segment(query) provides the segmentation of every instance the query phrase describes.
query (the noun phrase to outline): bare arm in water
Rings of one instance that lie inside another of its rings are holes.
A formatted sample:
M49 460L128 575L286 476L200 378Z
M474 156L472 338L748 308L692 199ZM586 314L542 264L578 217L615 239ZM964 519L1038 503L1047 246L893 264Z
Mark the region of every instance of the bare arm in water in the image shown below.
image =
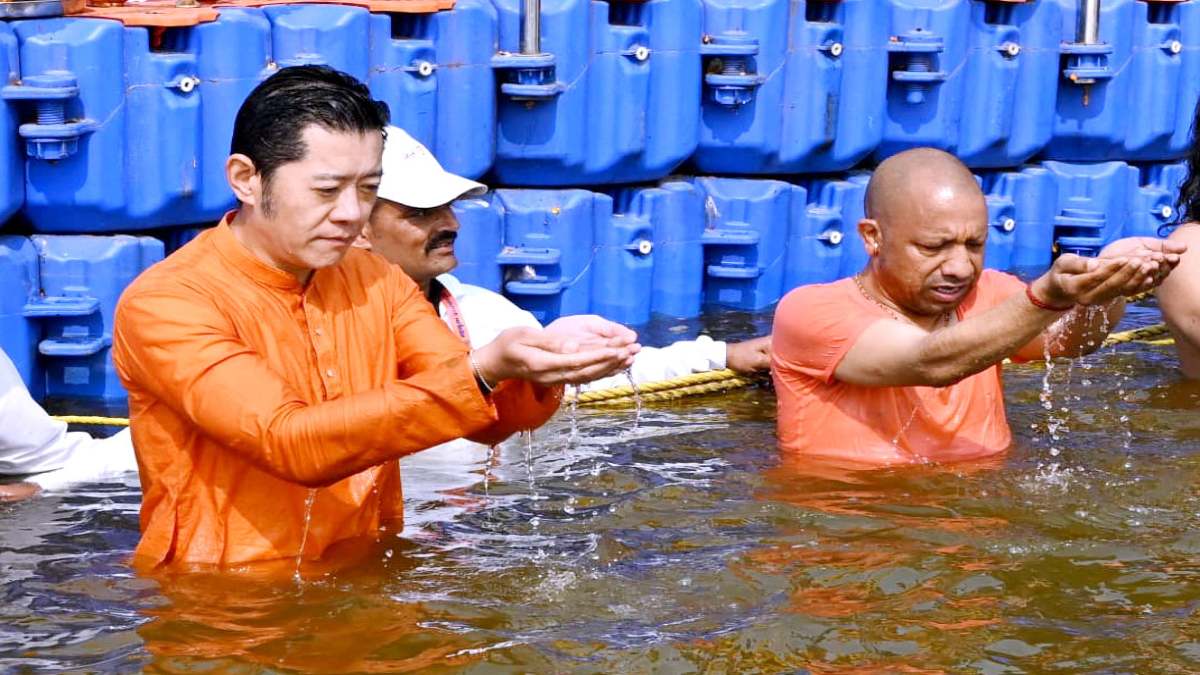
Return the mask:
M1200 380L1200 224L1190 223L1177 228L1168 240L1185 244L1190 248L1183 256L1179 266L1162 285L1157 294L1164 319L1175 339L1181 368L1185 376Z

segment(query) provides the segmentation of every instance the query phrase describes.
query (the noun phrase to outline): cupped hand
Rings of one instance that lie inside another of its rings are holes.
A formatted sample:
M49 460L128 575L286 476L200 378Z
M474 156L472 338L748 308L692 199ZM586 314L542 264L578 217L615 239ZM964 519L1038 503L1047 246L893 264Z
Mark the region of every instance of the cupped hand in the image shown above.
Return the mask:
M608 320L596 315L575 315L558 318L543 329L546 334L574 342L581 349L589 349L605 347L620 348L636 343L638 335L634 331L620 324Z
M631 367L640 346L624 335L612 336L606 340L613 340L621 346L582 345L574 338L548 331L529 328L514 328L501 332L494 341L475 351L476 361L485 380L492 386L506 379L521 379L544 385L583 383L611 375ZM585 331L576 335L588 336L593 334Z
M1163 254L1150 252L1145 255L1109 256L1093 258L1086 258L1071 254L1065 254L1056 259L1050 270L1033 282L1035 294L1054 305L1059 306L1103 304L1117 298L1132 295L1146 291L1161 283L1172 266Z

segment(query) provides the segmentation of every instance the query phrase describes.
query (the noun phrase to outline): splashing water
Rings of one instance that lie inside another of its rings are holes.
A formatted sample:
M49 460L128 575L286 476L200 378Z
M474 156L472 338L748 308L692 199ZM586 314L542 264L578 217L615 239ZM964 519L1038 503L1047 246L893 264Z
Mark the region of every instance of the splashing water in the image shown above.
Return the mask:
M1126 457L1125 468L1131 468L1131 463L1129 459L1132 443L1132 428L1130 417L1121 410L1118 419L1122 440L1122 449ZM1130 385L1132 377L1130 365L1124 364L1117 367L1117 406L1126 402L1127 391ZM1106 335L1110 328L1107 313L1103 313L1102 322L1103 331ZM1113 345L1111 352L1115 355L1119 352L1118 345ZM1116 363L1121 363L1118 358ZM1109 408L1106 403L1105 409Z
M578 417L578 400L580 393L580 389L578 385L572 385L571 392L572 393L569 406L570 430L570 434L568 438L568 447L574 446L578 441L579 436Z
M1055 368L1054 358L1052 354L1050 341L1045 340L1043 354L1045 362L1045 367L1039 399L1042 408L1048 412L1048 417L1046 421L1046 428L1050 442L1049 455L1056 458L1060 453L1060 449L1056 445L1059 439L1058 433L1059 427L1059 421L1054 410L1052 378Z
M533 434L532 430L521 431L521 436L523 447L523 454L528 483L531 493L534 493L536 486L533 465Z
M301 574L301 566L303 553L306 545L311 522L313 506L316 498L317 492L317 488L310 488L307 493L305 504L304 526L301 540L296 559L296 566L294 571L293 578L297 585L302 585L303 581Z
M640 427L640 423L642 415L642 402L639 388L634 378L630 369L626 369L625 374L632 389L635 406L635 418L632 430L637 431Z

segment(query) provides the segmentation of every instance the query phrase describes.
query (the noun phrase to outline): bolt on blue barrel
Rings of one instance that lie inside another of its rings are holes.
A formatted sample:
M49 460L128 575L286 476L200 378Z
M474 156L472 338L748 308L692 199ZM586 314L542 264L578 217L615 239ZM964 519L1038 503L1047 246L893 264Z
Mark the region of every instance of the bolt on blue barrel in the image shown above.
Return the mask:
M1038 153L1050 140L1054 123L1056 87L1059 75L1059 53L1061 14L1058 5L1038 0L1030 2L973 2L970 6L971 17L967 60L963 72L963 96L957 143L952 151L970 167L1007 167L1020 165Z
M736 174L823 173L847 170L872 152L881 140L885 88L867 85L886 79L886 18L879 3L863 0L789 2L785 0L705 0L702 54L704 71L700 140L692 162L704 172Z
M989 244L992 237L997 234L997 224L1002 231L1009 229L1007 219L992 217L1004 210L999 208L1011 203L1013 224L1011 250L996 250L996 256L1007 256L1007 266L992 265L992 250L985 250L985 265L1021 274L1039 273L1049 266L1053 258L1055 219L1058 214L1058 183L1054 174L1040 166L1026 166L1017 170L980 173L981 186L989 202Z
M115 402L123 401L126 395L111 360L112 328L116 304L122 291L142 271L163 258L163 243L154 237L112 236L38 236L31 238L39 256L41 297L25 306L25 317L41 324L41 338L37 345L39 362L45 374L45 392L47 396Z
M1094 256L1107 244L1122 236L1128 227L1131 202L1139 187L1139 176L1136 168L1122 162L1113 162L1090 164L1075 164L1059 162L1046 162L1042 165L1053 175L1057 185L1057 211L1054 230L1055 244L1060 252Z
M645 324L650 318L652 290L656 257L654 226L648 214L633 207L630 193L618 193L613 215L607 222L599 219L595 233L596 248L592 277L591 311L614 321L629 325Z
M807 196L804 187L776 180L716 178L705 177L693 179L705 196L706 228L702 238L705 255L705 300L707 304L753 311L764 309L778 302L784 291L788 240L792 222L806 218Z
M506 185L549 186L642 182L664 178L696 149L700 90L700 0L649 0L645 2L606 2L582 0L543 0L541 19L541 54L519 54L521 0L494 0L499 12L499 53L494 61L499 82L495 175Z
M937 147L956 154L971 167L1001 167L1021 164L1041 150L1050 139L1054 113L1054 89L1057 82L1060 12L1052 3L969 2L965 0L892 0L887 117L883 142L877 155L880 159L916 146Z
M1139 167L1140 185L1131 202L1131 212L1128 227L1122 236L1146 236L1151 237L1164 236L1169 233L1170 226L1178 221L1175 209L1180 189L1187 176L1187 164L1183 162L1175 163L1146 165Z
M13 363L18 373L35 399L40 399L44 396L45 384L38 358L37 345L39 338L39 326L25 316L26 307L38 301L40 294L38 253L28 238L10 235L0 235L0 288L5 289L0 295L0 347Z
M1065 65L1060 78L1054 134L1043 155L1048 158L1066 161L1118 160L1156 162L1182 158L1189 146L1192 117L1200 94L1200 6L1195 2L1143 2L1136 0L1106 0L1101 6L1098 42L1082 43L1073 38L1078 15L1076 0L1054 0L1062 8Z
M1016 206L1012 196L1002 193L984 195L988 214L988 228L984 256L984 263L987 268L1003 271L1013 271L1013 258L1017 237ZM982 188L984 179L976 176Z
M608 316L603 309L605 295L615 294L612 288L622 288L627 295L623 301L639 308L628 313L634 318L626 323L642 323L653 313L679 319L695 318L700 315L703 297L704 255L702 240L705 228L704 195L693 183L680 180L668 180L655 187L617 189L612 192L614 200L614 224L644 222L649 224L650 240L629 238L617 241L618 246L606 255L602 243L597 258L597 274L593 283L593 310ZM652 272L648 293L643 279L610 284L600 282L608 273L609 259L615 255L620 259L638 256L652 259Z
M266 44L267 24L223 17L219 21L189 28L169 29L160 35L161 45L151 45L150 32L144 28L126 28L117 22L92 19L49 19L12 24L20 43L21 81L1 90L10 107L20 111L27 158L25 213L36 230L44 232L97 232L138 229L215 220L234 203L223 173L236 108L260 78L267 61Z
M808 181L803 184L808 200L803 217L792 220L788 243L784 293L800 285L829 282L861 271L866 262L865 249L857 227L864 214L865 182L823 178Z
M491 196L492 207L500 212L503 223L502 248L496 260L502 268L504 294L545 324L563 315L588 313L590 309L596 232L608 228L612 219L612 200L609 196L583 190L504 190L496 190Z
M448 171L473 178L481 177L491 168L494 157L496 125L496 90L491 62L497 41L497 23L495 8L485 0L458 0L453 9L429 14L371 14L371 72L368 80L373 94L389 104L393 123L404 129L433 152Z

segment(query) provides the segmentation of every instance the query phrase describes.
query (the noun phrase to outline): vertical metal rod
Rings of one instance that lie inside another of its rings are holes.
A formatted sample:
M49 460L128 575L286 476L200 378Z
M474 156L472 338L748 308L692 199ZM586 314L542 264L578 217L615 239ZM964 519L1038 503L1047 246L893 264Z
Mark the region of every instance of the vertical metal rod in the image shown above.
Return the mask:
M1100 23L1100 0L1079 0L1079 16L1077 28L1077 42L1083 44L1097 44L1101 41L1099 37Z
M525 55L535 55L541 53L540 42L540 10L541 0L523 0L523 7L522 28L520 40L521 53Z

